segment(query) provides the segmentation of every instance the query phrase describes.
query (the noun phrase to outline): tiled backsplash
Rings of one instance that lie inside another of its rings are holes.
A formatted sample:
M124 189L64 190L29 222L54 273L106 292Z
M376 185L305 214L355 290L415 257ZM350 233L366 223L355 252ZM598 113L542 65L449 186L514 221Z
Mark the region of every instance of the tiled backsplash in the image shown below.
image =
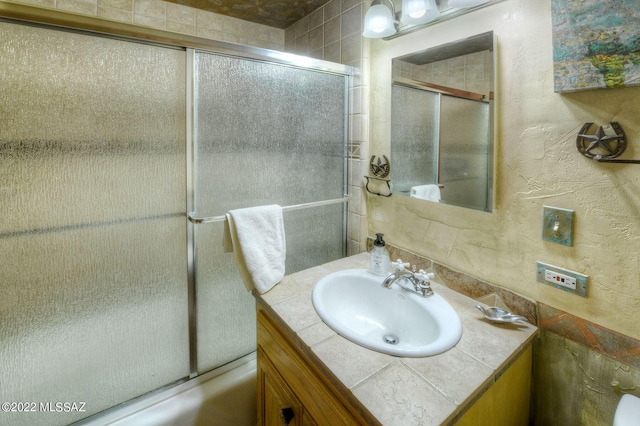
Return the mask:
M525 316L531 323L535 324L542 330L550 332L631 367L640 368L640 341L616 332L549 306L541 302L536 302L501 287L488 283L479 280L428 259L387 244L392 261L399 259L423 269L432 268L436 276L435 281L476 300L489 304L504 305L503 307L517 314ZM373 248L373 239L368 238L367 243L368 252Z
M504 305L505 308L516 314L525 316L529 322L537 325L538 321L535 302L531 300L503 288L481 281L462 273L453 270L446 266L437 263L431 260L387 244L386 248L389 250L390 256L393 261L400 259L418 267L418 269L427 269L431 268L436 275L434 281L438 283L442 284L455 291L482 302L498 300L497 305ZM373 240L368 237L368 251L372 248Z

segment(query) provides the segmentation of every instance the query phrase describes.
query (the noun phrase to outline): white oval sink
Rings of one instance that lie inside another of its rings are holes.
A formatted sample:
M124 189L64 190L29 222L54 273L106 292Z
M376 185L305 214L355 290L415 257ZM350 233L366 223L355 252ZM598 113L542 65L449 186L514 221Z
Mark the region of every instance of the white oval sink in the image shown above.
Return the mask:
M459 316L448 302L437 294L425 298L402 289L394 284L389 290L381 286L385 277L374 275L364 269L351 269L332 273L318 281L314 288L312 295L313 306L318 314L327 325L339 334L351 341L369 349L397 356L408 357L420 357L436 355L452 348L460 339L462 332L461 322Z

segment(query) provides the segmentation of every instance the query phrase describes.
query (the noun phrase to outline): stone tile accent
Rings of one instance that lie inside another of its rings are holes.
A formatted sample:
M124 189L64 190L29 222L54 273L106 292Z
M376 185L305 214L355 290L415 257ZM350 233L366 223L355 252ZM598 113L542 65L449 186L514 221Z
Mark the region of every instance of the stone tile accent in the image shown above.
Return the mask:
M545 330L556 334L564 338L587 347L619 362L640 369L640 341L601 326L539 302L538 303L540 318L540 327Z
M538 323L536 304L535 302L511 291L479 280L440 264L436 263L429 259L409 252L397 247L387 244L387 248L390 253L391 260L394 261L399 258L412 265L416 265L418 269L432 270L435 274L435 282L442 284L451 289L479 301L485 301L487 296L498 297L504 304L507 309L516 314L525 316L529 322L535 325ZM371 250L373 246L373 239L367 238L367 251Z

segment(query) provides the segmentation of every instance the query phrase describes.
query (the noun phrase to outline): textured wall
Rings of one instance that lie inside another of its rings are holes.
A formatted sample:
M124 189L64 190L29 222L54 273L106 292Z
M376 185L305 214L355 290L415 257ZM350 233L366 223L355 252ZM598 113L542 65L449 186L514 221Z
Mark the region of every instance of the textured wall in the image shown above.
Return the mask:
M389 154L391 58L411 52L491 30L497 35L497 107L496 192L494 213L490 214L402 197L385 198L368 195L369 235L382 231L390 243L421 255L482 280L507 288L556 308L636 339L640 339L640 323L636 320L640 299L639 248L640 166L595 163L580 155L575 148L576 135L585 121L603 125L613 121L619 121L628 136L629 146L624 158L640 158L640 88L601 90L560 95L553 92L551 17L549 0L509 0L474 13L389 41L372 41L371 116L371 155ZM596 349L580 345L551 332L544 331L536 349L534 375L534 418L537 425L610 425L620 394L640 392L640 377L637 369L600 354ZM589 298L585 299L535 282L535 261L561 266L590 276ZM541 241L542 205L572 209L576 212L574 248Z
M632 337L640 339L640 325L635 314L640 304L639 248L640 167L632 165L598 164L580 155L575 148L575 138L583 123L590 121L600 124L618 120L626 132L630 146L624 158L640 157L639 88L594 91L560 95L553 93L551 15L549 0L510 0L390 41L372 41L371 116L371 155L389 154L390 78L393 57L491 30L497 35L497 128L496 202L494 214L488 214L402 197L368 197L369 225L368 233L383 232L390 243L430 258L473 276L504 287ZM584 299L535 282L535 264L538 260L590 275L589 297ZM573 209L576 213L574 248L541 241L542 205Z

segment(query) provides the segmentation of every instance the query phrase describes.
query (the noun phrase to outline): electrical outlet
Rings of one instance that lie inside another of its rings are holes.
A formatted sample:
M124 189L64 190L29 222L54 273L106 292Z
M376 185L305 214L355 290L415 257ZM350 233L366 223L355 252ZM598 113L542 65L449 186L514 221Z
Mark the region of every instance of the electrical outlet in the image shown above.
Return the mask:
M576 288L576 279L547 269L545 269L545 280L552 283L556 284L575 290Z
M537 281L554 287L561 290L584 297L587 297L588 276L561 268L540 262L537 262Z

